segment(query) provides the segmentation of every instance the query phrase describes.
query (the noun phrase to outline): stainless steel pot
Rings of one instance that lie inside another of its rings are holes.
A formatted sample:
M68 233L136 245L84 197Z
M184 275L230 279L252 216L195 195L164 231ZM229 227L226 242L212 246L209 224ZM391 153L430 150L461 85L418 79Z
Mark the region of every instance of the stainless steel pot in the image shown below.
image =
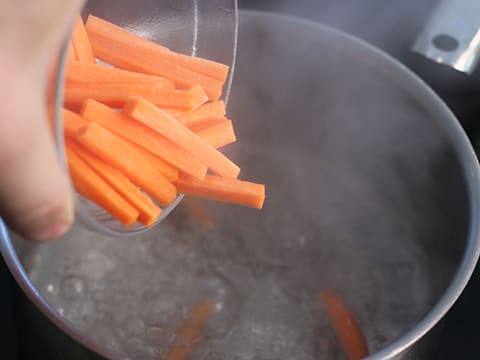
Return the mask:
M240 141L226 151L242 165L246 177L267 183L267 203L262 212L209 203L203 204L213 228L196 223L185 204L154 230L135 239L111 239L77 227L60 241L39 247L10 235L2 225L0 247L8 265L26 294L25 312L32 338L41 339L40 353L47 358L90 359L97 354L113 358L159 356L168 344L168 339L190 305L206 295L219 305L206 333L208 339L194 352L194 359L342 359L341 349L317 297L321 291L335 287L355 313L367 339L372 359L425 359L433 344L420 341L441 319L461 293L472 272L479 254L479 170L476 157L458 122L442 101L416 75L383 53L347 35L307 21L267 13L241 12L237 66L229 107ZM127 344L133 338L141 340L145 346Z

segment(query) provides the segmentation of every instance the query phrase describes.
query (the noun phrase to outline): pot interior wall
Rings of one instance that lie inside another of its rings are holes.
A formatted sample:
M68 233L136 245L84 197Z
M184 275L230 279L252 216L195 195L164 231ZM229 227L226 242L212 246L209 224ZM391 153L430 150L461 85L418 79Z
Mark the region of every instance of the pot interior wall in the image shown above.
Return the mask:
M403 78L403 69L362 45L322 27L282 17L242 13L237 66L228 113L234 120L239 142L225 150L242 166L242 177L267 183L266 209L259 211L206 202L186 201L161 226L137 239L111 239L77 228L60 241L43 246L34 246L17 239L16 245L32 281L55 309L77 328L103 345L136 358L157 358L168 349L178 327L194 305L207 297L217 305L206 331L207 339L196 348L194 359L294 359L342 358L342 351L319 301L319 293L332 287L338 291L356 315L372 352L379 350L415 326L445 291L462 257L468 234L469 202L463 170L453 144L443 124L447 117L438 106L424 100L422 85Z

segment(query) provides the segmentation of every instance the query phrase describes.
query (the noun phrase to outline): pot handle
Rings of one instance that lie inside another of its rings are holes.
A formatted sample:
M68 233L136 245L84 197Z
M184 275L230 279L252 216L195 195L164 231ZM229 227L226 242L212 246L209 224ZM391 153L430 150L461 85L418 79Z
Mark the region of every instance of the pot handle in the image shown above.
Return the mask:
M469 74L473 73L480 59L480 0L443 0L438 5L422 32L413 44L412 51L420 54L438 63L449 66L459 71Z

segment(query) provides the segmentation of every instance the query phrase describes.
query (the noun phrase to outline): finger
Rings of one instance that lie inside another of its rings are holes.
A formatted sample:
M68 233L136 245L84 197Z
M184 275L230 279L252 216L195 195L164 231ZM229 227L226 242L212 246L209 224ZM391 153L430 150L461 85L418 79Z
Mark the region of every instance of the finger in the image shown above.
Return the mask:
M30 83L30 88L25 84L17 83L9 89L8 100L0 110L0 214L11 228L26 238L35 241L44 241L58 237L65 233L71 225L73 220L73 200L67 175L58 162L52 138L48 130L43 98L34 91L42 86Z

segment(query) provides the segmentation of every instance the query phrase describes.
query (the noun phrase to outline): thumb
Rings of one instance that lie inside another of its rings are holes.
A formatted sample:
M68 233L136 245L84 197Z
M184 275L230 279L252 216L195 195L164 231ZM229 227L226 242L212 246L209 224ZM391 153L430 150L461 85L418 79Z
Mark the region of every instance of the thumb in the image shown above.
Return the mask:
M0 215L10 228L29 240L40 242L59 237L68 230L73 221L73 199L67 175L59 163L51 134L47 124L45 105L43 101L43 97L38 95L43 90L40 81L37 86L30 81L23 81L17 77L13 84L3 95L6 100L0 108Z

